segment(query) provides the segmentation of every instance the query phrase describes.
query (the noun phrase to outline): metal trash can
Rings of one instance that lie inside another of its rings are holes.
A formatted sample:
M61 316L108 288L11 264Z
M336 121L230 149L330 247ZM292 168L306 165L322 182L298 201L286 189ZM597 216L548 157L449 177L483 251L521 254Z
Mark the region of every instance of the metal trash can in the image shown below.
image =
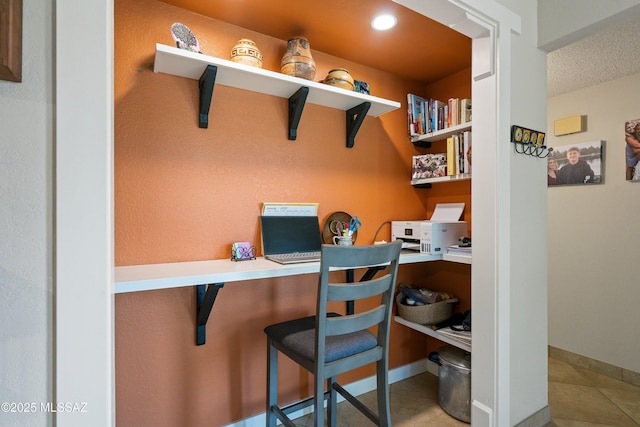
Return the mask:
M438 350L440 364L439 371L439 404L446 413L459 420L467 423L471 422L470 411L471 413L471 354L463 350L450 346L444 346Z

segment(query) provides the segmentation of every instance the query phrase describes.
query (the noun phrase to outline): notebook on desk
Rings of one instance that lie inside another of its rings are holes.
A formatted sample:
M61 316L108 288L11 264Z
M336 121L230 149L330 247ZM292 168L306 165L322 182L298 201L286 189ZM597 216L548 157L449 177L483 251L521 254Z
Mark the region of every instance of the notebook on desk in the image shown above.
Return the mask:
M264 258L283 264L320 261L320 252L322 241L318 218L317 216L260 216L263 250Z

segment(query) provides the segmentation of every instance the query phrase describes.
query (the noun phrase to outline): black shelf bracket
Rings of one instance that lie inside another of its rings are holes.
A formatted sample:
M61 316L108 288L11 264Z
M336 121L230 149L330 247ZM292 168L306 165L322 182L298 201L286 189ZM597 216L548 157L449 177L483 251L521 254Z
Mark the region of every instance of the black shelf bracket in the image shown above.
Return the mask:
M303 86L298 89L289 99L289 129L288 140L296 140L297 136L297 130L302 113L306 100L309 91L308 87Z
M203 345L206 341L206 325L213 306L219 290L224 286L224 283L214 283L216 284L202 285L196 285L196 345Z
M431 148L432 144L431 141L415 141L413 143L415 147L426 148Z
M432 184L430 183L424 183L422 184L413 184L413 187L416 188L425 188L429 189L432 188Z
M350 109L346 111L346 147L351 149L354 145L355 137L367 113L371 106L370 102L366 101L361 104Z
M199 120L199 127L204 129L208 128L208 118L217 72L217 67L209 64L201 76L199 80L200 103Z

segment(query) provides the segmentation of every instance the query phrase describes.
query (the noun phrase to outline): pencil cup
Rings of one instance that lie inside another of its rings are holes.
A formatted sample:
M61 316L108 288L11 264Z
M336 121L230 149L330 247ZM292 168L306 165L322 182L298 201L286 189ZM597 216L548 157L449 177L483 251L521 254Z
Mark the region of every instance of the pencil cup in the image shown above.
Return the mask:
M335 245L345 246L349 246L353 245L353 241L352 236L333 236L333 241Z

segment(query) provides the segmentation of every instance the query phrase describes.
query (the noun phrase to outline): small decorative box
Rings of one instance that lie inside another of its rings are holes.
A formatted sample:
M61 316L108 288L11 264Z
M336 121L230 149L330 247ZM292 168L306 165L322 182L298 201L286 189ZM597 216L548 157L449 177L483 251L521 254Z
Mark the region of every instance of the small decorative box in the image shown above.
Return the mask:
M252 260L256 258L255 253L256 255L256 250L255 246L251 246L249 242L234 242L232 246L232 252L231 261L237 261Z
M354 91L357 92L365 94L370 95L370 87L369 83L357 80L354 80Z

